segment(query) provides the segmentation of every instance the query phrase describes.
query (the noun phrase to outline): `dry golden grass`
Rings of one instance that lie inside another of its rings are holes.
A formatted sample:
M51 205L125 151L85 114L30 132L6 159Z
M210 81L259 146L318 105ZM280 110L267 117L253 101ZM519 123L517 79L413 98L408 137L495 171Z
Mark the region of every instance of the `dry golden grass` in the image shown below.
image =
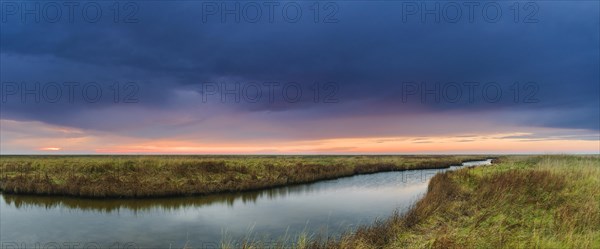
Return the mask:
M0 161L0 190L5 193L16 194L61 195L84 197L148 197L193 195L254 190L316 181L360 174L388 171L429 168L441 168L459 164L463 161L481 159L483 157L463 156L1 156Z
M600 248L600 156L539 156L537 157L505 157L498 165L466 169L438 174L431 180L428 192L412 209L403 215L395 214L390 219L367 226L345 235L338 239L316 240L305 248Z

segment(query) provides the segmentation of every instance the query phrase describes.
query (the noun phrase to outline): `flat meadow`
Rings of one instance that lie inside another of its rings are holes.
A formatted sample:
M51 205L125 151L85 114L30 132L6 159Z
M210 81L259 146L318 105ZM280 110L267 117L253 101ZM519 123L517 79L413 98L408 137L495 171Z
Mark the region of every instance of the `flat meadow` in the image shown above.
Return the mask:
M579 156L557 155L555 156L515 156L501 157L495 165L469 168L441 173L433 177L428 188L428 193L407 212L395 214L390 218L350 231L340 238L330 239L316 236L310 237L298 244L297 248L600 248L600 156ZM261 242L247 243L251 247Z
M223 241L220 248L311 248L315 249L340 248L600 248L600 155L521 155L517 156L496 156L491 166L474 166L438 173L429 181L426 194L406 210L397 212L386 218L364 225L347 229L341 236L329 237L316 233L293 234L281 241L262 241L258 239L243 239L239 241ZM24 194L45 195L59 195L90 198L143 198L231 193L313 182L360 174L417 169L445 168L466 161L482 160L493 156L464 156L4 156L0 157L0 185L3 193L13 196Z
M10 194L59 195L96 198L119 197L137 198L196 195L254 190L311 182L359 174L416 169L441 168L457 165L464 161L486 159L481 156L163 156L0 156L0 191Z

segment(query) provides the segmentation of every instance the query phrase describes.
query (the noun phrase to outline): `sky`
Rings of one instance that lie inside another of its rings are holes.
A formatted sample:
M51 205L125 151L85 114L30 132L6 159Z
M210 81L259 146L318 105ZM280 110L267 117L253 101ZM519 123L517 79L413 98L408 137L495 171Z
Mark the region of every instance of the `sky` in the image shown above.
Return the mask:
M487 2L337 1L156 1L91 1L87 2L1 1L0 6L0 154L401 154L600 153L600 4L596 1Z

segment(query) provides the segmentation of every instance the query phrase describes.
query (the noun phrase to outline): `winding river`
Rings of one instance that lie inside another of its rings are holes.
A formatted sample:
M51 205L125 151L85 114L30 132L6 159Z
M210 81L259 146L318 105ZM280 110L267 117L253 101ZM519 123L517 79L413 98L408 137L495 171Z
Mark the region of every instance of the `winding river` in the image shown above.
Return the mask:
M467 162L460 166L453 166L448 169L428 170L415 170L369 174L260 191L195 197L125 200L96 200L60 197L0 195L0 240L3 248L182 248L186 245L195 248L217 248L221 241L247 238L265 240L287 238L292 242L300 233L334 236L362 224L369 224L378 219L385 219L397 209L401 211L406 210L426 192L429 180L438 172L470 166L491 164L491 160Z

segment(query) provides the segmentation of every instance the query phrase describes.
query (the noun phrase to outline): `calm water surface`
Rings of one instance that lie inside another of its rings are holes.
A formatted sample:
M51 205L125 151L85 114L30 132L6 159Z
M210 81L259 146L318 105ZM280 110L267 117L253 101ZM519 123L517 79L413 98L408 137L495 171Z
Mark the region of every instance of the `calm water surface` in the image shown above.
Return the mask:
M181 248L186 244L194 248L215 248L224 238L233 239L251 238L276 239L287 236L295 239L298 233L319 234L334 236L362 224L370 224L376 219L386 218L397 209L404 210L413 204L425 193L430 177L445 170L412 170L410 171L379 173L349 177L315 183L237 194L226 194L198 197L135 200L95 200L59 197L43 197L0 195L0 239L4 249L12 246L42 248L121 248L129 246L133 248ZM461 166L490 164L491 160L465 163ZM449 171L461 167L455 165Z

